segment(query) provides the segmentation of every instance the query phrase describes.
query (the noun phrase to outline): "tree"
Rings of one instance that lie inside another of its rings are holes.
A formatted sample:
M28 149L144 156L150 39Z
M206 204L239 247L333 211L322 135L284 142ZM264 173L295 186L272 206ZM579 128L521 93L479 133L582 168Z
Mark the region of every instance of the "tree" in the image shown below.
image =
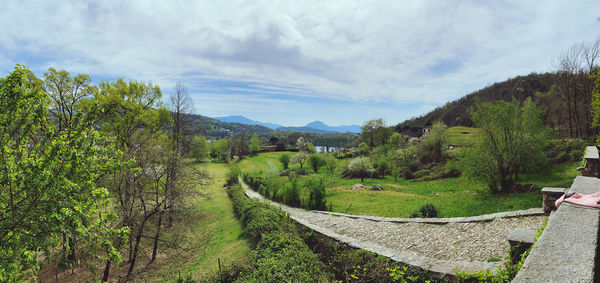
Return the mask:
M80 244L76 247L81 254L83 263L93 258L110 262L120 261L119 243L113 243L114 236L127 239L127 228L117 229L108 228L111 214L98 214L98 208L108 205L106 188L97 186L96 179L106 174L111 174L122 169L124 165L120 160L120 152L116 150L94 129L93 122L99 108L91 106L88 112L79 111L70 117L68 129L56 129L46 119L48 112L46 105L50 98L43 88L42 83L32 72L18 64L7 77L0 79L0 168L0 264L0 280L5 281L29 280L36 275L40 264L38 256L41 251L47 259L61 258L52 255L69 253L71 246L63 246L61 251L58 239L63 235L79 238Z
M191 141L189 147L190 147L189 151L190 157L194 158L198 161L202 161L207 157L209 150L209 146L207 142L205 137L200 135L198 135L193 137Z
M308 143L307 148L306 146L306 151L309 153L316 153L316 151L315 147L312 143Z
M309 152L308 151L309 142L303 137L299 137L296 142L296 146L299 151Z
M229 139L220 139L218 140L212 141L209 145L211 157L223 160L226 160L228 156L229 143Z
M184 141L188 139L190 135L189 131L185 130L191 128L192 118L193 101L186 86L177 81L175 88L175 92L170 95L169 100L170 103L169 108L173 122L170 135L171 150L166 151L168 161L166 165L166 170L165 174L166 182L165 194L167 199L166 209L168 214L168 226L172 226L172 222L176 199L181 199L178 195L177 186L182 168L182 163L184 159L184 153L183 149ZM159 233L162 226L157 225L157 236L155 240L155 247L156 247ZM160 213L157 222L162 224L162 213ZM155 248L151 261L154 261L156 253L156 248Z
M57 119L59 130L66 129L79 109L81 102L91 97L97 88L90 86L91 78L85 74L79 74L73 78L66 70L58 71L51 67L44 75L44 85L51 100L50 105L51 109L50 113Z
M383 119L374 119L365 122L361 127L361 137L363 141L367 142L370 148L373 148L377 146L383 145L387 142L393 131L391 128L387 127Z
M359 155L364 156L368 156L370 151L370 149L368 145L364 142L361 142L358 146L358 151Z
M290 156L287 154L282 154L279 158L279 160L283 166L284 169L288 169L288 168L290 161Z
M387 142L387 143L391 148L396 149L397 149L405 145L408 141L408 137L397 132L394 132L389 138Z
M260 150L260 142L257 134L255 133L254 133L251 138L250 141L250 150L252 154L255 154L259 152Z
M319 168L325 165L325 161L321 156L320 154L314 153L312 154L310 154L308 158L308 161L312 168L314 172L314 173L318 173Z
M347 167L347 171L348 170L350 174L361 177L361 182L365 181L364 180L364 177L370 176L370 175L374 170L374 169L369 158L365 157L358 157L350 162Z
M423 142L419 145L418 158L419 162L425 164L439 162L443 161L446 149L447 138L446 125L442 122L438 120L432 127L429 133Z
M278 137L273 136L269 138L269 145L277 145L280 141Z
M325 157L325 162L326 166L330 171L332 174L335 170L337 165L337 161L336 157L332 154L327 154Z
M84 104L97 89L91 86L91 78L85 74L79 74L73 78L66 70L58 71L51 67L44 75L44 85L50 99L50 109L49 114L57 123L58 131L62 131L69 128L75 116L81 109L82 103ZM63 237L71 252L65 259L69 261L74 262L76 258L75 251L76 239L72 237L67 237L66 232Z
M482 131L475 147L466 149L464 153L463 161L466 174L479 178L487 182L491 192L498 192L508 190L516 181L520 172L534 170L546 163L543 150L548 143L549 129L543 125L542 111L535 106L529 97L523 104L516 100L511 102L499 101L495 103L479 103L471 113L473 120Z
M141 240L147 227L148 221L155 216L159 216L166 210L171 211L175 200L173 190L177 181L166 177L172 169L173 153L180 147L173 147L176 141L161 142L168 138L164 135L171 125L173 112L166 109L161 102L162 93L159 87L152 84L132 81L126 82L122 79L112 82L102 82L99 86L99 90L94 99L104 109L99 123L101 130L115 140L117 149L123 151L125 159L135 159L133 166L137 170L120 172L105 180L116 202L122 226L131 228L131 236L129 240L128 275L132 274L142 242ZM157 191L156 180L164 181L161 191ZM172 138L182 138L179 134L172 132ZM154 169L165 168L155 173Z
M299 165L300 163L300 168L302 168L308 157L308 153L304 152L298 152L298 153L292 156L291 162L294 164L298 163Z

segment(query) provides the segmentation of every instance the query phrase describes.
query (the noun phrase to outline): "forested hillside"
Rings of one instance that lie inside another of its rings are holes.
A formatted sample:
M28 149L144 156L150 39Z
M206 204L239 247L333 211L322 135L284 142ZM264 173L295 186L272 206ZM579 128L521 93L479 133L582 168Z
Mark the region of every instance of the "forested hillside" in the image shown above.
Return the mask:
M195 114L190 114L190 118L192 122L190 125L190 131L203 135L209 139L217 139L234 136L238 136L244 133L249 133L265 134L269 133L273 130L264 126L258 125L253 125L223 122L213 118Z
M502 100L509 101L514 98L523 101L528 97L534 97L537 92L547 93L552 86L559 83L560 79L559 75L554 73L549 73L539 74L533 73L526 76L519 76L506 81L497 83L467 95L457 100L445 104L424 115L404 121L396 126L396 130L400 132L412 135L420 135L422 127L431 126L436 120L441 120L450 127L455 126L465 126L469 127L473 126L473 122L469 113L469 109L474 106L477 101L481 102Z
M473 126L470 113L477 102L485 102L502 100L507 101L514 99L521 101L531 97L537 106L545 110L544 119L545 124L553 128L560 137L590 137L596 135L598 130L592 127L592 94L594 82L590 77L598 67L596 62L600 48L600 41L576 44L564 51L556 60L557 71L540 74L534 73L509 79L503 82L499 82L467 95L457 100L445 104L422 116L410 119L396 125L396 131L413 136L421 135L423 127L430 126L436 121L440 120L449 126Z

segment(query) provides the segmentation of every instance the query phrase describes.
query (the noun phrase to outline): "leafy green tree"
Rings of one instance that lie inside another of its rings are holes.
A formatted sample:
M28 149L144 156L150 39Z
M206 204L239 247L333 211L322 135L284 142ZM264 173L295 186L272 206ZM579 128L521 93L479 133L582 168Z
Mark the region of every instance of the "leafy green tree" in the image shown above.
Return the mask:
M358 146L358 151L359 155L364 156L368 156L370 151L370 149L368 145L364 142L361 142Z
M290 161L290 156L287 154L282 154L279 158L280 163L282 164L284 169L288 169L288 168Z
M316 153L312 153L314 154L310 154L308 158L308 162L311 166L314 172L314 173L318 173L319 168L325 165L326 162L325 161L321 155Z
M208 155L209 151L209 147L208 142L207 142L205 137L200 135L198 135L193 137L189 145L190 149L189 154L190 152L190 157L194 158L198 161L203 161Z
M361 178L361 182L363 182L365 177L370 176L370 175L374 170L374 169L371 162L368 157L358 157L350 162L347 167L347 170L353 175L358 176Z
M338 162L336 157L332 154L327 154L325 157L325 164L327 168L332 174L335 170Z
M387 143L391 148L396 149L403 147L408 141L408 136L400 134L401 133L395 132L394 131L390 137L387 142Z
M259 152L260 150L260 142L257 134L255 133L254 133L251 138L250 141L250 150L252 154L255 154Z
M312 143L308 143L306 150L309 153L316 153L316 151L315 147Z
M44 75L44 86L51 100L50 106L52 110L50 113L57 119L59 130L66 129L78 111L82 102L90 98L95 93L96 88L91 85L91 78L85 74L79 74L73 77L65 70L58 71L50 67Z
M237 158L241 159L244 156L249 155L250 151L250 148L243 136L241 137L243 138L235 139L230 139L228 145L229 145L228 152L229 156L228 156L230 159Z
M166 134L167 130L172 124L172 114L161 102L162 93L159 87L152 84L132 81L126 83L122 78L112 82L102 82L99 86L99 91L95 98L104 111L99 122L102 131L114 139L119 150L123 151L125 158L135 160L134 166L138 172L121 172L112 178L106 180L113 196L119 205L117 209L123 226L131 228L131 236L129 240L129 262L128 275L132 274L142 242L142 237L147 229L147 223L152 218L170 210L173 191L172 182L168 180L167 171L161 169L169 166L170 155L169 151L176 150L168 144Z
M42 83L34 74L18 64L7 77L0 79L0 168L0 272L0 281L19 281L34 278L40 265L39 253L44 253L46 259L64 258L53 254L70 253L71 246L60 246L59 238L64 235L78 239L79 243L76 247L85 263L93 259L112 262L121 260L119 244L113 243L114 237L127 238L127 228L117 229L108 228L112 214L98 214L98 208L109 206L107 189L95 185L98 177L122 170L126 166L120 160L120 152L116 150L94 129L93 124L98 107L92 107L86 112L79 111L70 118L68 129L58 130L47 121L49 96L44 90Z
M373 148L378 146L383 145L387 142L393 131L391 128L387 127L383 119L374 119L365 122L361 127L361 137L363 141L367 142L370 148Z
M221 139L210 142L209 146L210 150L210 153L213 158L221 159L222 160L226 160L228 156L229 143L229 139Z
M303 152L298 152L298 153L292 156L291 163L294 164L300 164L300 167L301 169L306 162L308 157L308 153L301 151Z
M419 145L418 158L421 163L426 164L431 163L440 162L444 160L446 148L447 138L446 126L443 122L439 121L439 122L434 123L429 133L423 142Z
M547 163L543 150L548 143L549 129L543 124L542 111L533 104L529 97L523 104L516 100L511 102L499 101L495 103L479 103L471 113L473 120L482 131L475 147L465 150L463 160L465 173L470 176L476 177L486 181L492 192L498 192L507 190L517 182L519 172L535 170Z

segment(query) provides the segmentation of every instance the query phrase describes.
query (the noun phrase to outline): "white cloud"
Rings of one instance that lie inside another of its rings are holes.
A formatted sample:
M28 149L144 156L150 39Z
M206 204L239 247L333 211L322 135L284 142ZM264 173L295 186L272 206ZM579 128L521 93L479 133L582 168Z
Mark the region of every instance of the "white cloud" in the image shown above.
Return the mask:
M168 89L178 80L192 86L207 78L258 84L274 88L274 93L287 91L286 86L294 87L289 94L309 97L318 96L347 101L395 104L441 105L493 82L534 71L548 71L552 60L561 50L578 41L598 38L598 4L592 1L546 1L542 2L498 1L305 1L60 1L7 0L0 12L0 26L5 27L0 35L0 69L8 72L14 63L24 59L38 73L50 66L102 77L120 77L154 82ZM391 119L409 118L396 113Z

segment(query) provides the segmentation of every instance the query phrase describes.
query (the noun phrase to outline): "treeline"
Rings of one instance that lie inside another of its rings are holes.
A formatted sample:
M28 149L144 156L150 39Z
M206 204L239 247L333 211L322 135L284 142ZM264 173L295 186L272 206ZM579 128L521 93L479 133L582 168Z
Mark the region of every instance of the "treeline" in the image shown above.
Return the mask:
M120 79L92 85L90 77L84 74L72 76L66 71L60 71L50 68L40 79L25 67L17 65L12 73L0 80L0 247L0 281L33 280L42 265L56 264L59 268L88 267L97 278L107 281L116 264L125 257L128 278L134 277L142 249L151 251L146 263L155 261L160 247L177 245L177 241L167 241L165 234L178 234L176 219L185 211L188 201L196 192L197 181L207 179L204 173L193 170L186 160L188 146L194 133L189 131L192 101L185 86L178 83L166 106L161 102L162 92L158 86L148 83Z
M584 42L576 44L564 51L555 61L555 71L542 74L533 73L526 76L520 76L492 85L437 108L426 114L397 124L394 130L412 136L421 136L423 127L430 126L436 121L442 121L449 126L473 126L473 121L469 113L477 102L491 102L501 100L509 102L515 99L522 102L531 97L536 105L541 107L545 110L544 123L554 129L557 134L562 137L594 137L598 132L592 125L592 101L594 81L590 76L597 70L600 57L600 40L592 42Z

